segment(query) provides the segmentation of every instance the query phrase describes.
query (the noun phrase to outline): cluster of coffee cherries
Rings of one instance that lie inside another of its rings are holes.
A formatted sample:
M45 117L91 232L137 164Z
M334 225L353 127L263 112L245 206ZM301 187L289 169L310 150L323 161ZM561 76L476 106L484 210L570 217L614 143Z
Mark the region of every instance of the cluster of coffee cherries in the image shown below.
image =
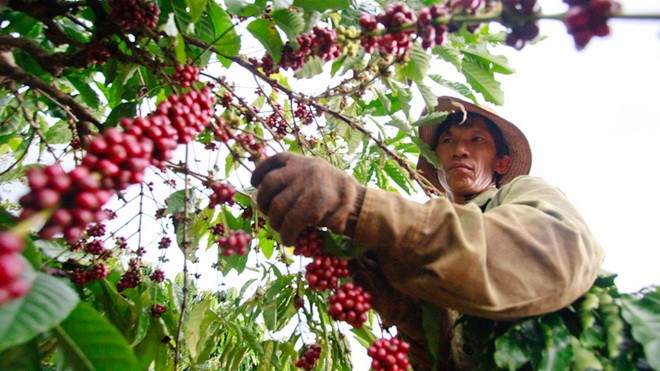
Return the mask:
M316 56L326 61L329 61L338 57L341 55L341 47L337 42L337 34L335 30L322 28L315 26L311 33L298 35L297 40L298 47L296 50L290 43L286 43L282 52L280 62L277 64L282 68L296 70L300 69L311 56Z
M91 42L86 52L87 60L87 64L93 64L95 63L99 65L104 65L111 54L110 52L104 43L98 40Z
M110 0L111 16L115 24L126 31L132 30L144 26L150 29L155 29L159 18L160 10L158 6L151 2L146 2L142 0Z
M218 223L209 227L210 232L215 236L219 236L217 239L217 243L223 255L228 256L237 255L242 256L248 253L250 244L252 240L252 236L243 230L230 230L225 236L225 225L222 223Z
M247 254L249 245L252 239L251 235L242 230L230 230L227 236L223 236L219 238L217 242L219 247L222 249L222 254L225 256L238 255L242 256Z
M436 45L443 45L446 41L449 27L446 23L438 22L437 19L446 18L450 15L449 8L443 4L435 4L431 6L423 8L418 12L418 18L417 31L422 40L421 45L423 49L428 49Z
M159 318L166 312L166 308L163 304L157 303L153 305L150 307L151 317L155 319Z
M163 168L164 163L172 157L177 143L188 143L201 131L210 124L214 100L209 87L204 87L200 92L192 91L178 95L173 94L157 106L157 110L147 117L126 118L119 121L124 131L111 128L91 139L80 164L67 173L57 164L28 170L27 178L30 191L18 200L23 209L19 218L24 219L41 213L48 219L40 232L41 238L50 239L61 233L68 243L76 243L89 223L100 223L108 217L107 211L101 208L115 193L131 185L143 182L146 169L150 164Z
M329 298L329 305L328 314L335 320L345 321L357 329L361 328L362 324L367 320L367 312L371 307L371 293L367 292L361 287L351 282L347 282L336 289L334 293Z
M320 356L322 349L320 345L314 343L302 348L304 349L297 360L294 365L299 368L309 371L313 369L317 362Z
M316 255L313 259L306 267L305 277L311 290L333 290L337 288L339 283L339 279L348 277L350 273L347 267L347 260L331 255Z
M82 268L78 267L71 270L68 274L69 278L73 283L81 285L91 282L91 281L100 280L106 277L109 273L107 267L102 263L94 264L87 268Z
M0 234L0 306L9 301L23 296L29 291L31 284L21 276L26 267L26 263L20 253L24 248L24 240L20 237L10 231L2 231Z
M209 197L209 202L208 209L214 209L218 205L224 205L222 204L233 205L235 202L234 198L236 191L233 186L227 183L214 182L210 183L208 187L213 191Z
M176 82L178 82L180 86L186 88L191 86L195 82L199 81L199 70L197 67L190 65L177 65L175 68L175 72L172 76L172 79Z
M307 266L305 276L310 290L334 290L329 299L329 306L328 313L333 319L344 321L356 328L360 328L367 319L367 312L371 307L371 294L365 291L360 287L351 282L347 282L339 287L340 279L350 276L346 260L333 255L323 252L324 238L321 231L310 226L299 235L294 246L294 254L313 258Z
M300 233L296 240L294 244L294 255L309 257L317 256L322 254L322 250L324 245L324 238L322 233L316 228L312 227L308 227Z
M614 14L620 12L620 3L609 0L563 0L569 5L569 9L564 18L564 23L566 24L568 33L573 36L576 49L582 50L594 36L603 37L609 35L610 31L607 22Z
M101 188L111 190L122 190L133 184L143 183L146 168L150 165L154 147L154 142L146 136L137 136L126 131L122 132L114 128L110 128L90 141L87 152L82 161L82 167L86 167L90 173L100 174Z
M59 164L54 164L43 168L32 168L27 171L27 181L31 191L20 198L19 203L23 208L19 216L22 220L42 213L49 218L39 233L42 238L50 239L61 233L69 243L75 243L81 236L88 224L101 222L109 216L102 206L114 193L101 187L102 174L92 174L88 167L84 165L77 167L68 173L63 170Z
M367 35L372 33L378 29L378 23L386 30L384 34L376 36L374 35L363 37L362 44L366 51L370 53L377 48L382 54L396 56L404 56L412 47L412 37L416 30L415 25L417 21L417 15L406 4L400 3L392 3L384 6L384 12L376 16L366 14L362 14L360 18L360 25Z
M214 107L215 97L213 97L210 87L204 86L200 92L194 91L190 91L179 95L173 94L168 97L168 99L160 103L153 114L168 117L172 126L177 132L178 137L177 142L181 144L189 143L196 135L210 125L210 119L214 114Z
M408 343L395 337L395 338L388 339L382 338L377 340L368 348L367 353L372 359L371 369L377 371L400 371L409 370L411 367L407 354L410 347Z
M503 0L502 23L507 26L510 30L506 37L506 44L516 49L520 50L530 41L536 38L539 33L538 23L533 16L539 13L540 9L535 0Z
M128 269L122 275L119 280L117 284L117 290L120 292L126 289L130 288L134 288L140 285L142 281L142 274L140 268L140 264L139 259L130 259Z

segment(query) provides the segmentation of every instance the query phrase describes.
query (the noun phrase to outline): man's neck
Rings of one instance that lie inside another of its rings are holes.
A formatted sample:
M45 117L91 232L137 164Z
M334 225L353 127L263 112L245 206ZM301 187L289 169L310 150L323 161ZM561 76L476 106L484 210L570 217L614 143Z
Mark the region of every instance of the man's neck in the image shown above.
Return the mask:
M455 195L453 194L447 193L447 197L451 202L459 204L465 204L488 190L496 188L496 187L495 183L493 185L476 193L468 194Z

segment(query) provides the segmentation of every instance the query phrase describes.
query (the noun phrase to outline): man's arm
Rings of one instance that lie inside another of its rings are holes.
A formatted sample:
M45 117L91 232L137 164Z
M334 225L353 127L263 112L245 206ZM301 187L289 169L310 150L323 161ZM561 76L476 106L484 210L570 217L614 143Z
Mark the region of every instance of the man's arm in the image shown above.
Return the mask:
M357 243L371 248L377 256L385 274L392 285L404 294L473 315L494 319L512 319L554 311L569 304L589 289L596 276L596 269L602 259L602 252L578 213L559 190L536 178L522 177L505 186L492 202L495 206L484 212L475 204L456 205L444 199L433 200L423 205L405 199L393 193L372 189L367 190L354 238Z

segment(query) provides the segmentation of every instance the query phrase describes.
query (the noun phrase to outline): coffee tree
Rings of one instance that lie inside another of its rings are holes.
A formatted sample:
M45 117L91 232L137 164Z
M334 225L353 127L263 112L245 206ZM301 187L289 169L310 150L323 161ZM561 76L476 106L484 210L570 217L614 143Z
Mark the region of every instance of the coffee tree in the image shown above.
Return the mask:
M492 47L503 43L520 50L539 36L538 19L561 19L580 50L595 36L607 36L610 17L629 17L611 0L565 0L567 11L560 15L544 15L535 0L472 0L387 2L335 0L254 1L162 0L0 1L0 143L4 200L0 217L0 364L9 368L136 369L352 369L350 337L366 348L374 369L409 369L408 344L388 334L378 339L378 316L370 307L371 294L351 282L346 262L360 250L347 240L311 226L293 246L284 246L256 207L248 178L256 162L276 152L291 151L321 157L355 176L363 184L402 193L436 195L436 191L413 167L419 155L436 164L434 152L417 137L417 126L444 118L439 112L419 117L418 105L433 108L438 89L449 89L472 100L501 104L504 98L496 75L514 72L503 56L493 54ZM657 316L660 293L652 288L634 295L618 293L611 277L602 277L590 292L565 311L509 324L463 317L464 336L475 345L477 362L488 368L660 368Z

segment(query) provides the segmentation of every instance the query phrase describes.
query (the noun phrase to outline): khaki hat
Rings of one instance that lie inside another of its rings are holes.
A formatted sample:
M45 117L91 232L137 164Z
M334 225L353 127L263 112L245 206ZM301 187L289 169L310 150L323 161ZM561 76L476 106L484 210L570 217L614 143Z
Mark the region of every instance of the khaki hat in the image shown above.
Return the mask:
M458 120L452 119L424 125L419 127L419 137L434 150L437 143L439 129L444 122L456 122L460 124L464 122L470 114L478 114L493 122L500 130L508 146L512 163L508 172L501 177L498 186L505 184L518 176L529 174L532 160L531 150L527 139L520 129L510 122L504 119L489 109L457 98L446 96L440 96L434 110L440 112L448 112L457 116ZM443 192L445 191L437 179L437 169L420 154L417 166L417 170L437 188Z

